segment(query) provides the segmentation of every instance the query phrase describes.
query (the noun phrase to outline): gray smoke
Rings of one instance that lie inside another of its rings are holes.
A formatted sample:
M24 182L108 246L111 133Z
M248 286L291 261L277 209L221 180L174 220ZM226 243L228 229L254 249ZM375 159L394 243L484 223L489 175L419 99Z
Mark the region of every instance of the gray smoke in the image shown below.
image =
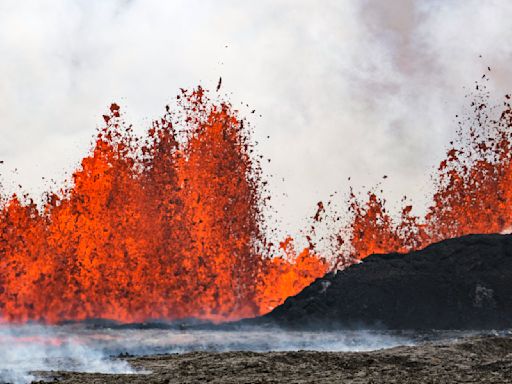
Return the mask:
M389 177L382 185L391 201L405 195L413 197L420 209L428 202L429 175L442 156L456 124L455 115L464 110L466 90L491 66L491 87L497 97L512 89L512 46L506 43L512 38L512 3L507 0L322 0L275 0L247 1L217 0L160 0L72 1L3 0L0 4L0 158L7 190L13 192L19 182L36 195L47 187L41 177L63 180L87 151L94 129L110 102L117 101L127 110L127 118L141 130L161 113L180 87L191 87L200 83L213 90L220 75L223 79L223 92L253 120L261 152L273 160L264 164L266 173L275 175L269 183L283 231L293 234L314 211L316 203L335 191L346 192L348 175L356 187L375 185L385 173ZM240 104L241 100L250 104L249 109Z

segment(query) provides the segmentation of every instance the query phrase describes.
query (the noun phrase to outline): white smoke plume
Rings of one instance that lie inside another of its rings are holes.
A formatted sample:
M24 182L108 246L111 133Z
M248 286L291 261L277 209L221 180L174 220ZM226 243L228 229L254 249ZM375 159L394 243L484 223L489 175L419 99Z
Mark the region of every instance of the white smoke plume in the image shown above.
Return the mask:
M86 152L95 129L109 103L115 100L126 109L128 119L141 129L164 112L164 107L175 95L179 87L193 87L199 83L213 90L220 76L224 79L221 91L227 93L236 107L243 101L251 105L243 110L253 119L260 151L273 160L264 164L267 174L273 174L270 186L283 231L293 234L314 211L317 200L325 200L332 191L347 192L347 176L356 187L376 185L386 175L390 176L382 185L391 202L405 195L413 197L419 208L428 201L430 172L442 157L456 126L455 115L463 110L468 89L491 66L490 86L497 98L512 89L512 46L506 43L512 38L512 3L507 0L341 0L263 0L259 1L195 0L36 1L2 0L0 6L0 160L6 161L1 169L8 191L16 191L18 182L36 195L47 188L43 177L61 182ZM256 114L247 113L255 107Z
M75 334L64 328L33 325L12 326L2 325L0 329L0 383L25 384L37 379L36 371L70 371L126 374L136 372L124 361L111 359L89 339L85 338L79 334Z

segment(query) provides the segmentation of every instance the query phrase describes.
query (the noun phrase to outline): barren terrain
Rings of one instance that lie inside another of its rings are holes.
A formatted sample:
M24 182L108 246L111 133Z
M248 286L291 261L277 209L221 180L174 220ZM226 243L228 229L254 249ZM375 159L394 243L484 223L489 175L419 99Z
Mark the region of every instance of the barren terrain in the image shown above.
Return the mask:
M61 383L262 383L330 383L335 382L354 383L512 383L512 336L478 336L453 341L429 342L410 347L398 347L370 352L323 352L309 351L287 352L228 352L224 353L206 352L195 352L182 354L156 355L142 357L124 356L118 357L127 360L133 367L147 373L127 375L118 375L45 372L37 375Z

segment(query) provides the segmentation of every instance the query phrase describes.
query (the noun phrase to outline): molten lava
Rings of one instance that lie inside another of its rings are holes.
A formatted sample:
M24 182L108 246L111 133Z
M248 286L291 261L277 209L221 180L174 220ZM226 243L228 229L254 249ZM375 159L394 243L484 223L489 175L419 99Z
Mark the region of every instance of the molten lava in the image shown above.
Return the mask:
M179 140L172 121L179 119L169 112L152 126L145 140L139 139L123 124L118 106L114 104L105 118L106 125L98 134L92 151L73 175L73 186L60 195L50 195L41 210L26 197L24 203L15 195L2 206L0 226L0 314L7 321L35 320L52 323L64 320L79 320L89 318L109 318L127 322L158 318L172 319L190 317L218 320L253 316L267 311L327 272L328 264L308 250L296 254L290 247L285 257L268 258L261 226L261 195L258 165L251 159L252 148L243 124L227 104L213 105L200 88L196 91L180 95L184 140Z
M496 107L488 106L489 96L483 84L477 84L476 88L478 92L473 98L471 115L459 124L457 139L448 150L446 158L440 163L435 179L435 191L433 197L433 203L428 209L424 219L411 215L412 205L404 206L400 219L395 221L386 211L384 200L372 192L367 193L368 198L364 203L359 200L351 193L350 208L353 218L349 228L352 258L361 259L373 253L405 252L422 248L434 242L449 238L475 233L486 234L508 232L512 227L512 110L507 94L500 114L496 116ZM341 265L346 258L338 257Z
M432 205L423 218L412 215L412 205L405 206L398 220L386 211L384 200L374 193L368 193L368 200L362 202L351 193L349 210L352 218L348 227L348 236L333 234L339 246L326 261L317 254L311 235L306 236L309 246L301 251L296 249L292 237L280 242L278 255L272 255L270 241L265 237L262 216L263 198L261 175L244 122L227 103L212 103L200 87L194 92L183 92L178 98L178 113L169 111L151 126L145 138L138 137L123 122L119 107L113 104L92 150L74 173L70 187L56 194L49 194L42 204L36 204L27 196L0 197L0 319L18 322L33 320L50 323L91 318L108 318L126 322L141 321L153 318L174 319L192 317L215 320L234 319L266 313L331 269L345 267L350 260L361 259L371 254L418 249L438 240L465 234L501 232L512 228L512 159L511 142L512 110L507 98L501 116L493 120L485 95L477 96L473 105L475 118L470 126L461 125L458 138L438 168ZM325 208L320 202L313 222L320 222Z

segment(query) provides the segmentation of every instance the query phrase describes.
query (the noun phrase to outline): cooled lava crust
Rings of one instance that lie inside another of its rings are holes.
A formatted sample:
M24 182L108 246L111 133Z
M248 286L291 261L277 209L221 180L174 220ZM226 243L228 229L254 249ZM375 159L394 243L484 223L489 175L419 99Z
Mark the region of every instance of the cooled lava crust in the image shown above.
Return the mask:
M470 235L433 244L421 250L403 254L394 253L383 255L376 254L368 257L361 262L337 273L330 273L317 280L297 295L289 298L280 306L261 318L243 323L267 324L293 328L377 328L400 329L479 329L510 328L512 324L512 235L497 235Z

